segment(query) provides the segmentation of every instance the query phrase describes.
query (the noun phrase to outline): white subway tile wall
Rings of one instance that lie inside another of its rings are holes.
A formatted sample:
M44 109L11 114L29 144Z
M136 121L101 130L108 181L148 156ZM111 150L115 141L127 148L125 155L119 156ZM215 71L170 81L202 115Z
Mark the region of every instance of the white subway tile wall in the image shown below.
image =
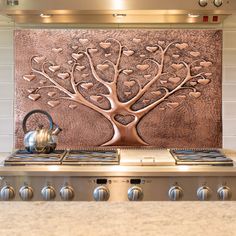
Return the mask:
M13 74L14 67L13 54L13 36L14 24L6 18L0 16L0 152L10 152L13 148L13 135L14 131L13 112L14 83ZM228 18L223 24L218 26L218 28L223 29L224 33L223 58L223 148L236 149L236 15L235 15ZM193 27L190 25L165 25L165 28L180 28ZM163 28L163 26L157 26L151 25L147 26L145 25L141 27ZM40 26L34 26L28 25L27 28L40 28ZM95 28L95 26L88 25L86 26L77 26L83 28L90 27ZM126 25L127 28L135 28L135 25ZM117 28L122 28L124 25L117 25ZM206 28L212 28L211 24L206 26ZM200 28L203 26L199 25L193 28ZM106 26L102 26L100 27L106 28Z

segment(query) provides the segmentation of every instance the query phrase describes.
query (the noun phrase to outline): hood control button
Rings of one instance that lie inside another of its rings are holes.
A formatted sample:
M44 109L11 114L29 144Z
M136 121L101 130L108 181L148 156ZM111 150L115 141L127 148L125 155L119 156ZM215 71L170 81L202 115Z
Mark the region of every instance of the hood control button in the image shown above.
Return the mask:
M199 0L199 5L202 7L206 7L208 3L208 0Z

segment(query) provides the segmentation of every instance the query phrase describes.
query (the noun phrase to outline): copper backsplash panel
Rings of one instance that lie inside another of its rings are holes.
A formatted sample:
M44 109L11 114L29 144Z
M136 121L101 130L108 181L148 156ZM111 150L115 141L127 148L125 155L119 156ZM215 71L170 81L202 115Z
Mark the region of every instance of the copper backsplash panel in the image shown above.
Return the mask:
M15 101L15 148L23 148L23 141L22 120L26 113L34 109L43 109L50 113L55 123L59 125L63 130L59 136L59 143L58 148L71 148L76 149L84 147L109 146L141 146L165 148L213 148L222 146L222 112L221 108L222 84L222 30L151 30L137 29L118 30L114 29L100 30L48 30L15 30L15 82L16 86ZM28 123L35 126L34 121L42 122L37 117Z

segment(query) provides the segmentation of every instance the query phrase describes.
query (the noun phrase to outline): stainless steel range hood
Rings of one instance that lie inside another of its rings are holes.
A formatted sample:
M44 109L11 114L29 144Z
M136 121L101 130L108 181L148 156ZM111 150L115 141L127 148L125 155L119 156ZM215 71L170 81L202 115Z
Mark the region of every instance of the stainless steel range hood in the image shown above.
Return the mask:
M75 0L54 0L50 1L46 0L0 0L0 14L9 16L17 23L60 23L81 24L88 23L92 24L97 23L164 23L211 23L219 24L229 15L236 13L236 0Z

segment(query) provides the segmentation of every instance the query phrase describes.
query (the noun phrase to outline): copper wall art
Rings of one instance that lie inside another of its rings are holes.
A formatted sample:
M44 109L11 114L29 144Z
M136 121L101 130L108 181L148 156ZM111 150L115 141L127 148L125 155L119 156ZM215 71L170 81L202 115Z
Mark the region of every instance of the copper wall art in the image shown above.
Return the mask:
M23 132L21 126L22 120L26 113L33 109L42 109L49 112L57 124L64 129L59 136L59 148L77 148L104 146L141 146L165 148L204 148L221 147L222 143L221 95L222 39L222 32L218 30L110 30L15 30L15 76L16 88L15 111L15 143L17 148L22 147Z

